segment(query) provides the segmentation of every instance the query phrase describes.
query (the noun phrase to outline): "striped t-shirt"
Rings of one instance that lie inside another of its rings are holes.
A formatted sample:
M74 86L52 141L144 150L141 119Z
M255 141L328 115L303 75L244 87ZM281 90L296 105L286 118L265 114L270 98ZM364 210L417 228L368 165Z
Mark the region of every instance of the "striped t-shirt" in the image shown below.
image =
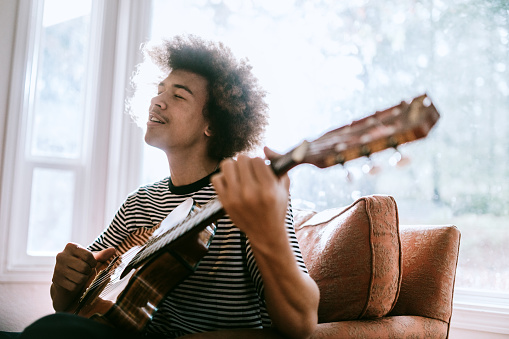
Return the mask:
M242 232L233 225L229 217L225 216L216 223L217 228L208 251L194 272L176 287L163 301L147 329L147 333L159 333L169 338L191 333L209 331L220 329L250 328L265 328L271 326L271 321L266 308L263 295L263 283L248 240ZM88 248L93 251L101 250L111 246L116 247L129 235L143 227L150 228L156 226L175 208L191 196L198 204L203 205L216 196L208 176L192 184L183 186L174 187L169 177L153 184L142 187L128 197L115 216L111 224ZM299 266L306 272L293 227L293 219L290 205L286 217L286 226L292 248Z

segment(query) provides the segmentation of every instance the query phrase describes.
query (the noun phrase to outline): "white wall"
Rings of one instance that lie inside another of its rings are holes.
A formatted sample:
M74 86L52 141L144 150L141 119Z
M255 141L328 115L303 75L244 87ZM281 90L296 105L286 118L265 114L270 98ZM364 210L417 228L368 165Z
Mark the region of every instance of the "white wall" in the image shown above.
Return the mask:
M0 330L7 331L18 332L34 321L43 316L53 313L49 291L50 283L0 283Z

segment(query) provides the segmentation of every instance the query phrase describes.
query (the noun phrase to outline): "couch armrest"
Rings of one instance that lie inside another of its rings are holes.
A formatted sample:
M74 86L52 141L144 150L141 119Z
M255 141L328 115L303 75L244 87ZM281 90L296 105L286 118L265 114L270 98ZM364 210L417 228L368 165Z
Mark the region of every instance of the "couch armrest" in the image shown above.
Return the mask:
M454 285L459 251L460 233L457 227L451 225L441 226L410 226L400 225L400 234L402 249L402 276L400 293L395 306L389 315L415 315L440 320L449 324L452 312L452 306Z
M365 320L343 321L318 324L317 328L310 339L354 339L361 338L365 339L394 338L410 338L414 339L427 338L446 338L448 329L448 324L439 320L416 316L396 316L392 317L386 317L370 320Z

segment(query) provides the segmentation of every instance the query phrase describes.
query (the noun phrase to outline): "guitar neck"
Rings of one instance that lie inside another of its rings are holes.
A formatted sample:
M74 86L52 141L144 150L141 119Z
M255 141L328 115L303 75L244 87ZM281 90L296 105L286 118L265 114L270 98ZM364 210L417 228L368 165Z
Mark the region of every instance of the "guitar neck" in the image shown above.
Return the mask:
M216 197L207 203L194 209L183 222L161 234L148 240L143 249L139 251L126 268L122 276L126 275L130 270L137 267L165 247L191 230L200 231L226 214L225 210L220 202Z
M312 142L305 141L287 153L271 160L271 166L276 176L281 176L299 164L308 163L323 168L344 163L357 158L370 155L377 152L425 137L439 118L439 114L426 94L415 98L409 103L405 102L356 121L348 125L331 130ZM149 240L145 246L132 261L128 268L136 266L175 240L191 230L199 231L223 216L225 212L221 203L215 198L192 213L180 224Z
M274 172L278 177L283 175L293 168L302 163L309 148L309 144L306 140L298 146L293 149L287 153L275 159L271 160L270 166Z

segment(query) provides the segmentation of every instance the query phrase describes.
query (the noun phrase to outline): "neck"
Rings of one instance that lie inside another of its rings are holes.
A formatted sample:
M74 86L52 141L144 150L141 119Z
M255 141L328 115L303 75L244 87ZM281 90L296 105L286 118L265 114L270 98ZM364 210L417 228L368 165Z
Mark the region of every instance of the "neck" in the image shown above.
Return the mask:
M219 161L206 156L195 156L187 154L178 155L167 153L168 160L170 169L170 173L172 181L175 186L181 186L193 183L205 177L214 171L218 167Z

